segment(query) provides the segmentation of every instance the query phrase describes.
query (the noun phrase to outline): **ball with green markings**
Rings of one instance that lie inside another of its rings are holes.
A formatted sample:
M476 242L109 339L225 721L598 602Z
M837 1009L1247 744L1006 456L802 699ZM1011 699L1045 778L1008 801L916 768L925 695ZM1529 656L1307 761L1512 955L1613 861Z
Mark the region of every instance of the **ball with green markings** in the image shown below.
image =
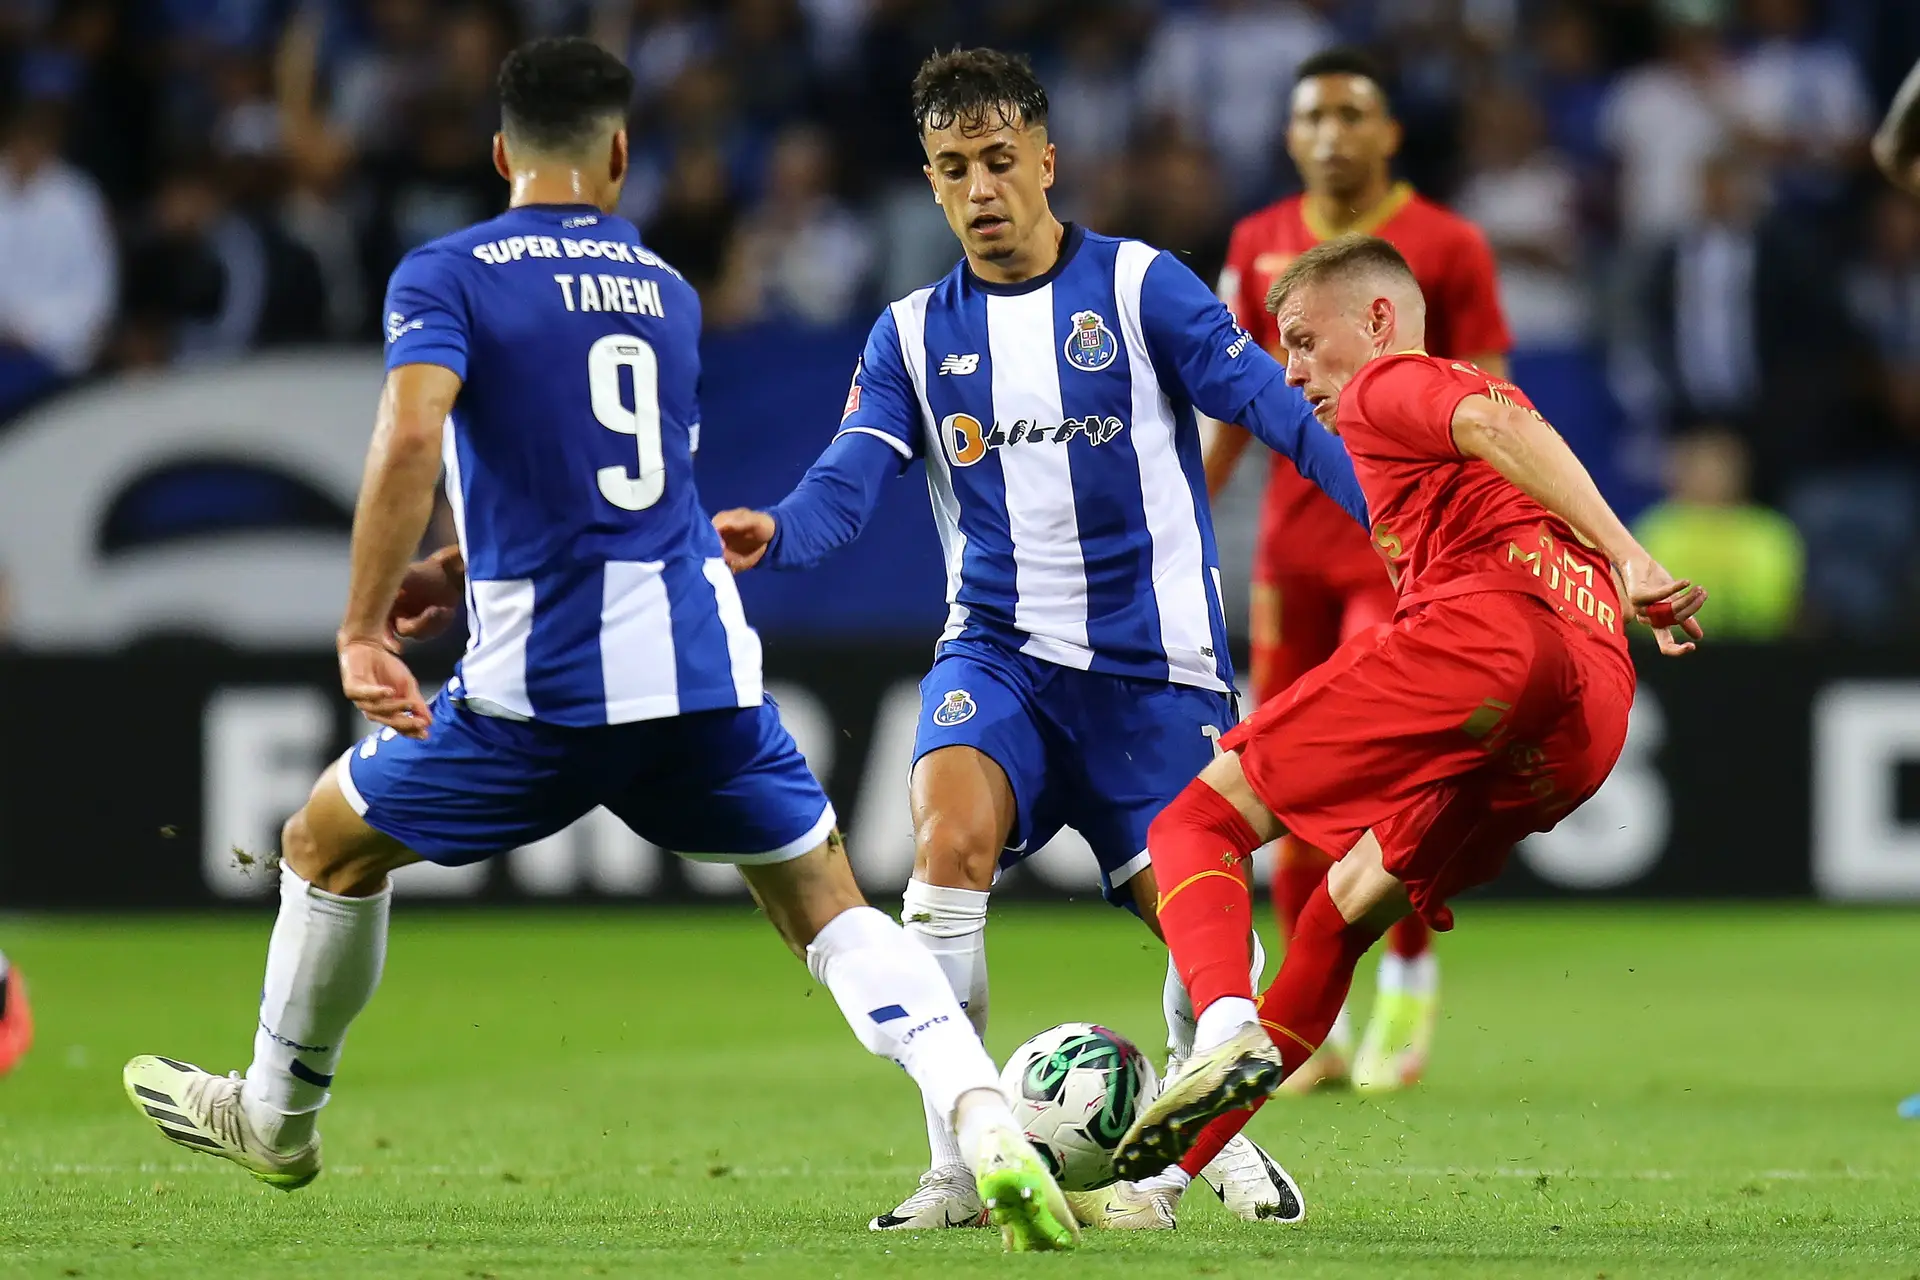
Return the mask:
M1152 1065L1134 1044L1116 1032L1094 1023L1062 1023L1031 1038L1013 1052L1001 1074L1001 1082L1024 1132L1065 1190L1095 1190L1115 1181L1111 1154L1143 1105L1158 1088Z

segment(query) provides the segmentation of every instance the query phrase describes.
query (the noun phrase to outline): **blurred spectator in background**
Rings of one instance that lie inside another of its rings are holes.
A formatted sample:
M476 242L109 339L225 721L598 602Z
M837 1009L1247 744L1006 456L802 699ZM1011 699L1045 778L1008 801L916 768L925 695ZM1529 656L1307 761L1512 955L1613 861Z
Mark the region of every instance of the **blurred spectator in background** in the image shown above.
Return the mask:
M1110 197L1115 205L1097 218L1102 232L1137 238L1153 246L1174 251L1203 281L1217 280L1225 260L1231 223L1222 177L1208 149L1168 130L1156 138L1143 138L1119 173L1121 177Z
M1581 266L1580 187L1575 171L1565 157L1547 146L1542 113L1522 91L1503 85L1476 96L1467 115L1468 175L1454 202L1456 211L1479 226L1496 255L1501 305L1519 348L1530 350L1564 350L1582 347L1589 337L1592 303Z
M1244 205L1267 189L1278 164L1296 66L1306 58L1335 42L1335 31L1319 13L1292 0L1205 0L1194 7L1167 11L1151 37L1140 75L1145 109L1174 117L1184 135L1205 141L1221 160L1234 203Z
M711 296L720 279L737 224L725 163L716 148L709 145L683 147L676 155L673 170L667 175L657 213L644 229L644 243L682 273L712 307Z
M1671 16L1664 30L1659 58L1621 74L1601 107L1600 137L1619 166L1618 222L1630 248L1643 248L1688 230L1700 215L1699 177L1704 160L1724 149L1733 135L1733 76L1710 16L1714 9L1708 0L1666 0Z
M187 360L233 355L249 348L318 340L324 330L324 296L318 267L311 254L280 228L269 212L247 209L236 203L229 175L213 158L191 158L175 163L128 245L125 302L132 343L122 351L122 363L139 363L157 357Z
M1748 493L1749 457L1741 437L1721 426L1704 426L1674 440L1667 451L1667 499L1644 512L1634 524L1634 534L1655 558L1680 576L1713 583L1711 599L1703 620L1715 641L1777 639L1789 633L1799 612L1806 554L1799 533L1784 515L1754 502Z
M709 318L724 327L780 317L818 326L848 321L867 301L866 285L876 257L867 223L834 195L833 155L827 134L814 125L795 125L782 132L773 147L762 199L742 222Z
M1136 101L1129 46L1137 34L1124 11L1115 13L1097 0L1081 0L1066 11L1059 55L1053 66L1041 69L1050 99L1049 134L1062 156L1072 161L1059 167L1049 201L1063 219L1084 220L1093 194L1099 190L1101 177L1123 154L1136 128Z
M1550 8L1535 25L1531 49L1532 89L1544 117L1548 143L1586 176L1597 176L1607 159L1607 149L1602 137L1602 114L1609 83L1591 16L1575 4L1567 1Z
M1807 0L1747 0L1748 15L1758 41L1740 57L1735 72L1737 109L1740 128L1766 159L1773 173L1777 197L1792 204L1829 206L1843 194L1845 176L1865 159L1866 142L1873 125L1872 110L1862 72L1849 51L1841 43L1816 37Z
M60 158L65 115L57 104L37 101L11 110L0 123L0 244L6 247L0 273L0 420L89 368L111 321L119 256L106 208L94 180Z
M1736 155L1721 152L1702 165L1700 217L1662 249L1651 270L1646 327L1652 338L1652 361L1663 382L1671 419L1727 421L1745 436L1754 452L1761 495L1777 496L1787 478L1831 457L1846 404L1833 372L1847 354L1849 331L1836 277L1817 244L1794 219L1762 211L1765 194L1759 175Z
M1886 189L1874 201L1865 254L1850 267L1847 280L1847 302L1856 327L1870 339L1879 357L1879 398L1892 426L1906 441L1920 441L1920 202L1902 193Z

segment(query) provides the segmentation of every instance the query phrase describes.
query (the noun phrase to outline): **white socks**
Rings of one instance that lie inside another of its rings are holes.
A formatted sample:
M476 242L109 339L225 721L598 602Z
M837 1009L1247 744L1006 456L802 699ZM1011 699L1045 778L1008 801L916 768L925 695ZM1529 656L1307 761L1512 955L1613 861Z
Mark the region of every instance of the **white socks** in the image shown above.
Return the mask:
M254 1053L241 1097L249 1120L267 1143L282 1150L300 1147L312 1133L316 1111L326 1103L346 1030L376 989L384 963L391 885L369 898L342 897L315 888L283 864L281 871L281 904L269 946Z
M1196 1023L1191 1000L1170 954L1163 987L1163 1011L1168 1029L1168 1048L1170 1060L1184 1059L1194 1051ZM1250 975L1252 988L1259 991L1264 973L1266 957L1259 935L1255 933L1250 936Z
M849 909L827 923L807 949L808 970L831 991L849 1025L869 1051L897 1062L915 1080L930 1110L950 1123L960 1096L973 1090L986 1090L998 1097L998 1073L934 959L882 913L870 906ZM1013 1123L1003 1097L998 1107L1007 1124Z
M1248 1024L1257 1025L1258 1019L1257 1007L1252 1000L1240 997L1224 997L1215 1001L1198 1016L1194 1047L1195 1052L1208 1050L1230 1039Z
M984 941L987 907L991 895L987 892L933 885L916 878L910 880L903 895L902 922L908 935L932 954L978 1036L984 1037L987 1025L989 984ZM937 1110L929 1100L925 1110L931 1168L940 1168L967 1162L947 1114Z
M1389 951L1381 956L1377 980L1378 990L1382 992L1405 992L1416 995L1429 995L1437 989L1437 960L1435 954L1430 950L1409 961Z

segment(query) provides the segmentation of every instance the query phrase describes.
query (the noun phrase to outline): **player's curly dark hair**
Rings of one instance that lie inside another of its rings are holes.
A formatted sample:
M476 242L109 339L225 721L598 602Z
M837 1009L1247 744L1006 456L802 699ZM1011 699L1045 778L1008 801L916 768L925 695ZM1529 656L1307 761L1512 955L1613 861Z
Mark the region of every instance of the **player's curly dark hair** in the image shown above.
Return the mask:
M1048 117L1048 96L1025 57L989 48L956 49L932 54L919 68L912 85L913 118L918 132L955 126L956 122L965 133L982 133L1003 127L1043 125Z
M634 75L618 58L588 39L569 37L537 39L517 47L502 62L498 79L504 129L510 140L543 152L565 154L590 144L610 118L625 119L634 91Z

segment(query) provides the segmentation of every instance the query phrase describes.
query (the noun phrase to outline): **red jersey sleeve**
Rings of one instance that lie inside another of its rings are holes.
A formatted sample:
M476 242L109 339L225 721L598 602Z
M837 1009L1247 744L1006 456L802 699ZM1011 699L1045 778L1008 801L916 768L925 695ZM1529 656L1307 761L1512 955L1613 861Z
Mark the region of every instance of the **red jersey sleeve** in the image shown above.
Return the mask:
M1260 290L1260 282L1254 270L1254 261L1259 252L1256 219L1249 217L1239 221L1234 228L1216 291L1238 325L1249 332L1264 349L1272 347L1271 317L1265 312L1265 296L1252 296Z
M1458 459L1461 455L1452 436L1451 418L1462 399L1487 392L1486 376L1466 374L1426 356L1392 357L1359 371L1343 395L1338 424L1352 449L1379 455L1410 459Z
M1442 353L1467 360L1489 354L1508 354L1513 342L1499 301L1496 262L1485 236L1472 224L1460 219L1455 244L1448 256L1450 267L1445 278L1446 295L1439 307L1447 317L1448 340L1452 350Z

